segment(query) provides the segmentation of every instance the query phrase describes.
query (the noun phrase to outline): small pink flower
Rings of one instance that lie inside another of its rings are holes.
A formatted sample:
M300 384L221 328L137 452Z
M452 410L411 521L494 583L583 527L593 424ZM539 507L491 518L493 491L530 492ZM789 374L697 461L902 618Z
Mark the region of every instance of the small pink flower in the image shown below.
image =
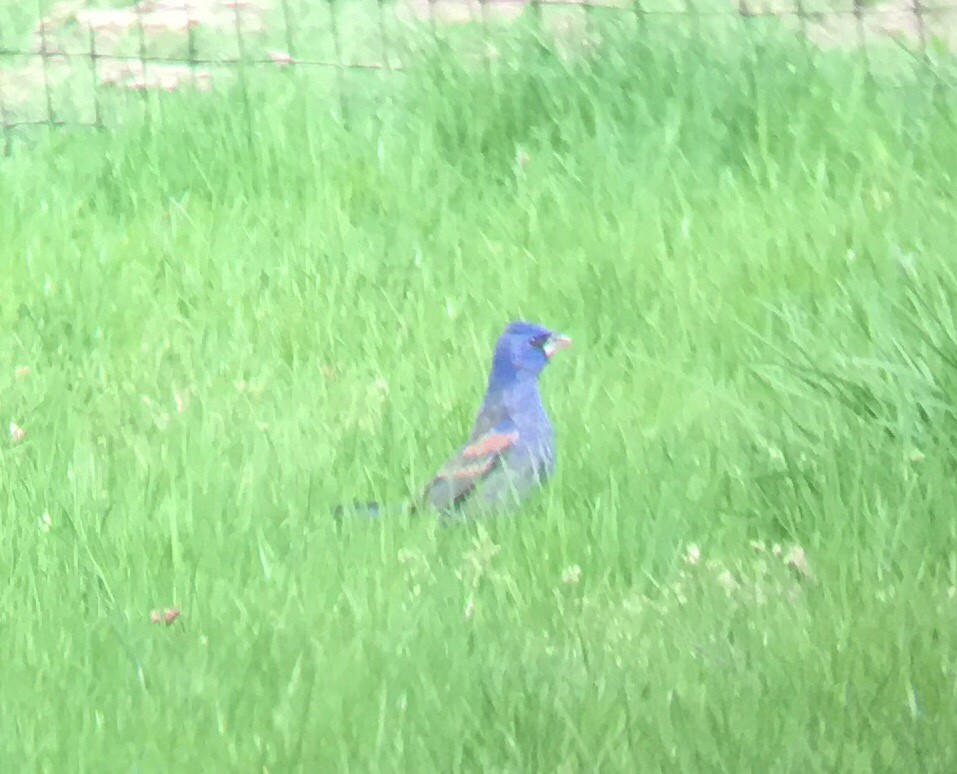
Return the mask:
M163 623L168 626L170 625L179 618L181 614L179 610L175 608L170 608L162 611L156 610L152 611L150 615L150 621L153 623Z

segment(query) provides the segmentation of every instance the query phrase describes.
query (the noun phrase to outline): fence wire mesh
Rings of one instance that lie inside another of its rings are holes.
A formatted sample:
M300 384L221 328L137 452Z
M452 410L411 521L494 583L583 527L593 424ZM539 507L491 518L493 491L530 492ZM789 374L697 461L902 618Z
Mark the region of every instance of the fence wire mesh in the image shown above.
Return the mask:
M600 13L647 25L656 20L736 20L746 25L759 19L772 19L819 48L895 45L922 59L931 51L946 52L957 39L957 5L913 0L611 0L600 2L565 0L144 0L131 6L65 0L32 4L16 0L0 0L0 126L7 136L16 127L39 125L104 127L122 113L118 103L131 95L186 90L209 91L231 83L243 85L246 72L274 69L328 70L340 83L343 72L402 73L415 42L464 25L502 26L530 15L554 41L569 47L587 39L589 20Z

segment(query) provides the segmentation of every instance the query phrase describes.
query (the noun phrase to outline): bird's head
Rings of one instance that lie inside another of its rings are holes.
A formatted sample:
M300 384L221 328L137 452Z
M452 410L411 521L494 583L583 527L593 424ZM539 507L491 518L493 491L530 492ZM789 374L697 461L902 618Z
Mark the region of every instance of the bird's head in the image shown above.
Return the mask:
M490 387L505 387L517 381L538 376L552 356L558 351L571 345L571 339L534 323L519 321L509 323L499 338L493 355L492 372L490 378Z

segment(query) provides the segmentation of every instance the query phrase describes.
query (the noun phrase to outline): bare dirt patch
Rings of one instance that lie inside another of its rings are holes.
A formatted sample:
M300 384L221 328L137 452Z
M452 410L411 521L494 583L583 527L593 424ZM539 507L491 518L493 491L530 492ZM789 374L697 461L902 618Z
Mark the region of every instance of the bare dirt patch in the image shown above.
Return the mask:
M67 0L55 4L35 25L24 56L10 58L0 70L0 123L51 118L52 103L97 88L174 91L185 88L209 90L214 73L207 67L190 60L190 38L197 32L234 38L239 34L254 35L263 31L270 0L145 0L126 8L89 8L83 1Z

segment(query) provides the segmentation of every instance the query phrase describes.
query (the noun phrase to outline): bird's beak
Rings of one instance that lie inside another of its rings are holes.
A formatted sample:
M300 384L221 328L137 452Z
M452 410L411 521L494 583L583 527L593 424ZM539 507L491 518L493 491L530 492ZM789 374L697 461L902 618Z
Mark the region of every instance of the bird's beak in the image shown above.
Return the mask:
M568 337L564 335L555 333L551 335L543 346L543 350L547 358L551 359L554 354L563 349L570 347L573 341Z

